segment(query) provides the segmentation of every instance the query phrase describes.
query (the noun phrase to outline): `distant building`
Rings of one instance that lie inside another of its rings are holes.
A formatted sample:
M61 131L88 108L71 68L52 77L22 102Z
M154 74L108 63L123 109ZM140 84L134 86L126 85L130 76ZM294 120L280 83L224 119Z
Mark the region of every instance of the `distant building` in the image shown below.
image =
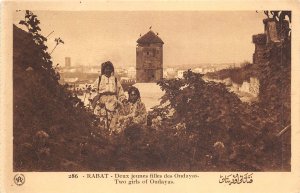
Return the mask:
M203 68L196 67L198 68L194 68L192 71L196 73L203 73Z
M136 79L136 69L133 67L128 67L127 70L127 76L132 79Z
M76 77L74 78L64 78L64 82L69 83L75 83L80 79Z
M163 78L163 45L164 43L160 37L151 30L137 40L136 55L136 78L137 82L155 82Z
M173 68L165 68L163 72L163 77L167 79L175 78L177 74L177 71Z
M71 58L69 57L65 57L65 67L71 67Z
M115 72L118 74L124 74L125 73L125 69L121 68L115 68Z
M178 70L177 73L177 78L183 78L183 77L185 70Z
M99 66L90 66L88 67L84 67L83 72L84 73L95 73L100 74L100 72L101 70Z
M164 70L163 73L163 78L168 79L169 79L168 72Z
M175 69L171 67L169 67L164 70L169 73L174 73L175 71Z
M239 90L239 91L249 93L250 91L250 83L246 81L245 80L242 84L242 85Z

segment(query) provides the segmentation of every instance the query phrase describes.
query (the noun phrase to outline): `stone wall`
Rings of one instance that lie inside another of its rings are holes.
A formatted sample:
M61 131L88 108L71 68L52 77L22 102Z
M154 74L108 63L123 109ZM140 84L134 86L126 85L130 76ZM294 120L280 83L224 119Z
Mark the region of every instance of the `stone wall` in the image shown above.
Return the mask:
M259 93L259 90L260 84L258 79L254 77L251 77L250 80L250 85L249 92L253 95L257 97Z
M233 92L244 102L250 102L257 101L259 93L260 85L259 79L255 77L250 77L250 80L248 81L246 80L241 84L236 83L231 80L231 78L227 78L222 80L215 79L211 79L206 77L204 77L204 80L207 81L211 81L219 83L223 83L227 88L229 91Z
M251 77L249 83L248 81L244 81L240 87L239 90L241 92L245 92L250 94L254 96L252 97L257 97L259 93L259 88L260 84L258 79L254 77Z
M162 44L158 43L154 43L156 44L150 44L138 45L136 49L136 76L137 82L155 82L163 78L163 49Z
M289 34L289 25L288 21L279 22L275 21L275 19L268 18L263 20L264 26L264 33L255 35L252 36L252 41L255 45L255 51L253 55L253 64L258 65L263 65L267 64L270 60L270 53L271 45L275 43L279 43L283 41L287 38Z
M268 52L266 41L267 43L267 38L266 34L257 34L252 37L252 41L255 45L255 51L253 55L253 64L262 64L267 62L268 61L268 57L269 51Z

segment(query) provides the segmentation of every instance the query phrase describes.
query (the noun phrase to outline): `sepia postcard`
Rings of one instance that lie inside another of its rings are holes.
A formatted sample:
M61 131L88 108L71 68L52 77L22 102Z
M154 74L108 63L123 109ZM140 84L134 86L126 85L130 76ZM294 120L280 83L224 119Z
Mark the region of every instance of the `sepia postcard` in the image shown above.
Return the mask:
M0 192L8 193L97 192L173 192L265 192L300 193L300 152L299 148L300 130L299 56L300 52L299 35L300 3L296 1L195 1L27 1L15 1L3 1L0 8L1 60L0 98L1 110L0 151L1 155Z

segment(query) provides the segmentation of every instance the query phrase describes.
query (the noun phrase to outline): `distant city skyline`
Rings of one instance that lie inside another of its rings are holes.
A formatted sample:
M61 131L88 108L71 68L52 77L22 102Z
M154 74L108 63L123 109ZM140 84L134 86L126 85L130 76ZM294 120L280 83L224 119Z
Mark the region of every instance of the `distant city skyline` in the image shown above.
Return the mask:
M38 17L40 21L41 34L45 36L54 31L48 38L47 44L50 52L55 46L54 38L60 37L65 43L58 46L52 55L54 64L65 65L65 57L71 57L71 66L80 65L97 65L107 60L111 60L116 67L131 66L135 66L136 54L136 40L142 35L148 32L151 25L152 29L165 42L163 50L164 58L164 66L173 67L185 64L224 63L240 63L246 61L252 62L252 55L254 52L254 44L252 44L252 35L262 33L264 29L262 21L265 17L262 12L248 11L237 12L229 11L117 11L33 11ZM22 27L18 23L25 16L25 11L21 11L14 14L14 22L18 27Z

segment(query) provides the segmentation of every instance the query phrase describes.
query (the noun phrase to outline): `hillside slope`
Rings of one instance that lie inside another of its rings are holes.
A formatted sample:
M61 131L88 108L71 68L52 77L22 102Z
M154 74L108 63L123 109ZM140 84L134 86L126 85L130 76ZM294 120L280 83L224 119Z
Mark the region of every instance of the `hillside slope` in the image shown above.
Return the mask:
M94 120L92 116L79 106L77 99L62 86L58 84L58 77L53 68L49 69L42 68L43 61L41 49L34 43L30 34L13 25L13 118L14 150L14 170L17 171L23 170L28 171L51 170L63 170L74 169L79 170L84 169L80 163L80 154L79 149L80 143L84 142L94 128L92 124Z

